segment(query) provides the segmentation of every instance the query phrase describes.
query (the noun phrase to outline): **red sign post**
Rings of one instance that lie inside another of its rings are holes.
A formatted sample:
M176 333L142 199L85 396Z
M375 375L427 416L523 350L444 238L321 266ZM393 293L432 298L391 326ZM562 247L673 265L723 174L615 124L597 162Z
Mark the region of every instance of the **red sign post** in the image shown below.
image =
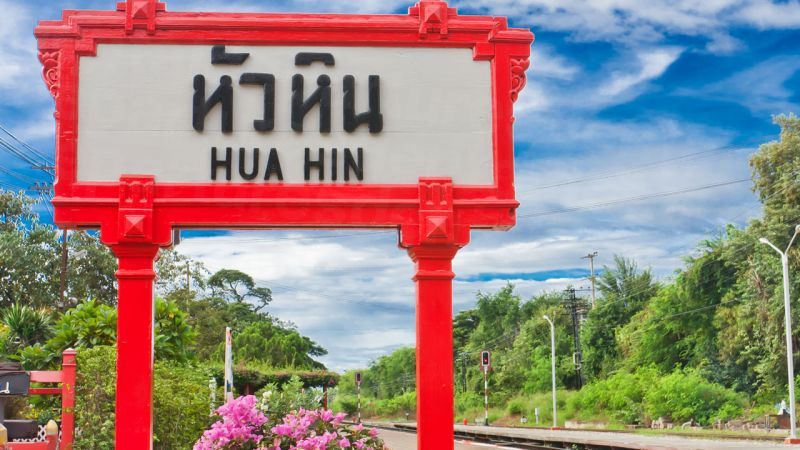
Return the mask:
M170 247L174 229L400 228L400 243L416 264L417 306L417 366L419 449L453 449L452 260L474 228L505 230L515 225L513 145L513 105L525 85L533 36L528 30L508 28L505 18L462 16L444 2L422 0L405 15L353 15L167 12L165 4L151 0L127 0L112 11L65 11L62 20L41 22L36 29L44 78L57 106L57 177L54 201L55 223L62 228L96 228L118 258L119 299L116 449L152 449L153 265L160 248Z

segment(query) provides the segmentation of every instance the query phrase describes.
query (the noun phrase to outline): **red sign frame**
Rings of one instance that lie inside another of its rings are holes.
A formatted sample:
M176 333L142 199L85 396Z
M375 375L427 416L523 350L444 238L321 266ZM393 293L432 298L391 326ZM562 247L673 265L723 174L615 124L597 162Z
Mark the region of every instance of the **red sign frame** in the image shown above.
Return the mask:
M144 0L119 3L117 11L65 11L62 21L42 21L36 30L46 84L55 98L58 115L57 173L54 202L56 223L67 228L102 227L105 236L120 234L118 213L121 189L119 183L89 183L77 181L78 98L79 58L95 56L98 44L155 44L308 45L377 46L472 48L474 59L491 61L493 100L494 186L452 186L454 223L472 228L508 229L515 224L515 207L513 152L513 106L526 82L532 36L529 30L508 28L505 18L460 16L444 2L423 1L410 9L409 15L355 15L198 13L166 12L165 4ZM153 199L154 220L178 228L393 227L418 223L419 188L412 185L240 185L155 183L146 182L145 195ZM167 245L171 236L161 227L154 227L156 241Z
M421 0L404 15L354 15L167 12L165 3L154 0L126 0L113 11L65 11L61 20L41 22L35 30L44 79L56 103L57 143L55 196L53 201L55 223L62 228L100 228L102 239L119 258L119 301L117 388L117 449L139 450L152 447L153 263L160 248L171 246L174 228L400 228L400 242L416 264L417 302L417 365L419 448L427 450L453 449L452 366L452 260L458 250L468 243L470 228L506 230L515 225L517 202L514 189L513 106L525 86L533 35L529 30L509 28L505 18L460 15L444 1ZM450 178L421 178L418 185L223 184L186 184L158 182L148 174L123 175L118 182L79 182L77 178L78 100L80 58L96 56L98 44L309 45L391 47L472 48L474 59L491 62L492 86L494 184L485 186L454 185Z

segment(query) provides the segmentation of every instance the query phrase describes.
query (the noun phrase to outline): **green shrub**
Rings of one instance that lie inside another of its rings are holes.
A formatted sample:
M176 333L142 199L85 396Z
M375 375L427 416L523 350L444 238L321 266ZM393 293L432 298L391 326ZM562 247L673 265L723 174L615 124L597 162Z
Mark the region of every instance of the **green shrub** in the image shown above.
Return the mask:
M157 362L154 375L154 423L155 449L168 450L190 448L197 438L210 423L208 376L193 367ZM74 446L75 450L97 450L114 449L114 423L116 351L114 347L101 346L90 349L80 350L78 354L78 376L76 384L76 427L79 431Z
M508 415L515 416L527 415L527 403L525 398L521 397L515 397L508 402L506 409Z
M618 372L606 379L585 386L570 402L567 406L567 410L573 413L575 417L584 420L611 420L629 424L640 423L644 420L643 401L649 389L657 383L659 375L655 368L641 368L634 373Z
M157 362L155 366L153 399L154 403L154 439L155 443L154 448L166 450L191 448L198 437L210 423L210 404L209 377L193 367Z
M645 412L652 418L663 417L669 418L676 422L684 422L692 419L703 425L707 425L717 418L729 418L738 416L743 413L744 400L739 394L718 384L710 382L696 370L692 369L677 370L661 379L645 396L644 403Z
M467 392L465 393L461 392L455 395L455 409L457 413L462 414L468 411L483 407L484 399L482 395L472 392Z
M320 407L322 395L320 389L306 389L303 382L299 376L293 375L288 381L279 387L274 383L269 384L261 390L256 393L256 397L260 400L260 407L263 412L269 416L284 417L288 414L299 409L314 410Z
M384 400L377 400L375 403L375 408L378 415L385 416L403 416L407 413L410 415L415 415L416 407L416 391L412 391L397 396L393 398Z
M114 449L114 418L115 386L116 374L115 370L116 362L115 347L100 347L78 351L77 358L76 403L75 411L76 427L75 442L73 448L77 450L97 450Z
M341 395L337 396L332 405L332 410L338 412L343 412L347 414L352 417L356 414L357 410L357 397L353 395Z

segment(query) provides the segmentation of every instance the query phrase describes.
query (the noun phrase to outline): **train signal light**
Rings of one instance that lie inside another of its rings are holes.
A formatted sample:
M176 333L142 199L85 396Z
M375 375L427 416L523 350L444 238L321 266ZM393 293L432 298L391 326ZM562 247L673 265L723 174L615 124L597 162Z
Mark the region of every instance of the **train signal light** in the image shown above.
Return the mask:
M481 352L481 366L484 370L488 370L491 365L491 353L487 350L485 350Z
M362 376L361 372L356 372L355 376L355 380L358 385L360 385L362 381Z

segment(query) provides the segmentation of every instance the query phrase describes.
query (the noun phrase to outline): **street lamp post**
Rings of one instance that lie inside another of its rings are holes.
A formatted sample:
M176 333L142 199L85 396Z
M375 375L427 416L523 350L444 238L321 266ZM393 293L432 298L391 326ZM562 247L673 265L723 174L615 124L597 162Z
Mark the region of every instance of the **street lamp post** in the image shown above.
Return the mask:
M785 328L787 359L788 385L789 389L790 429L790 435L787 439L787 443L800 443L797 437L796 420L795 391L792 333L792 328L790 302L790 292L788 252L796 238L800 232L800 225L798 225L785 251L781 251L778 247L773 244L766 238L760 238L759 242L769 246L775 250L781 257L783 276L783 280L785 319Z
M556 386L556 375L555 352L555 329L553 321L546 315L542 317L550 324L551 332L551 357L552 379L552 389L553 411L553 429L557 429L557 409Z

